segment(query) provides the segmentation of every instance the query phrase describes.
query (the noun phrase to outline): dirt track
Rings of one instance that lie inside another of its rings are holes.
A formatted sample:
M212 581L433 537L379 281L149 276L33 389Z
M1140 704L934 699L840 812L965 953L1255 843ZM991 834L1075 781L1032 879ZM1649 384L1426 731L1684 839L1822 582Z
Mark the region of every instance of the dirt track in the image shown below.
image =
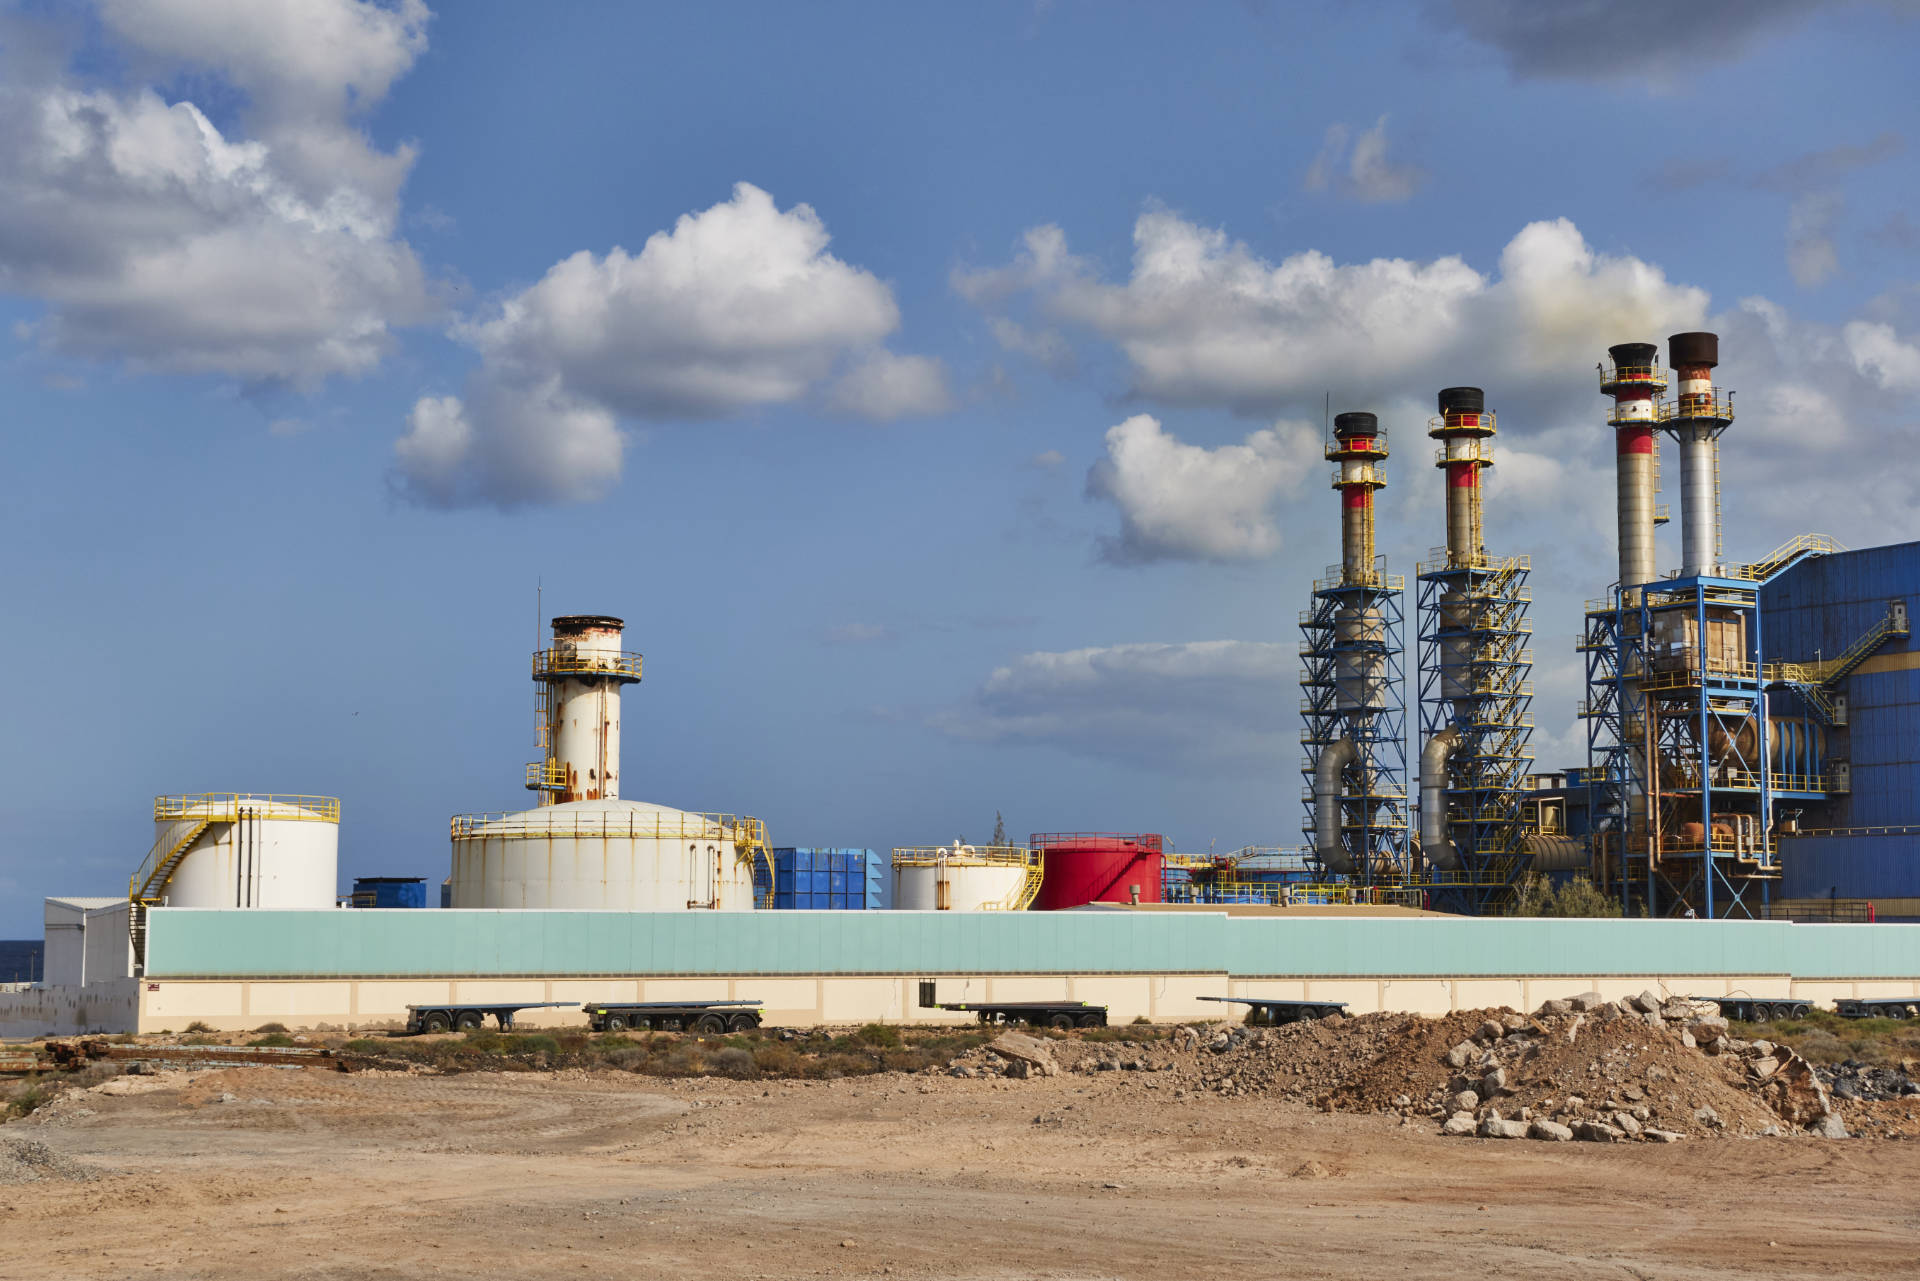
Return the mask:
M1536 1277L1913 1276L1920 1221L1920 1145L1910 1141L1696 1140L1664 1147L1453 1140L1387 1116L1328 1115L1262 1099L1161 1098L1115 1076L999 1081L896 1076L824 1083L666 1082L616 1073L397 1075L239 1069L141 1081L136 1094L79 1093L0 1130L104 1171L97 1180L0 1184L0 1277L350 1277L607 1275L729 1277Z

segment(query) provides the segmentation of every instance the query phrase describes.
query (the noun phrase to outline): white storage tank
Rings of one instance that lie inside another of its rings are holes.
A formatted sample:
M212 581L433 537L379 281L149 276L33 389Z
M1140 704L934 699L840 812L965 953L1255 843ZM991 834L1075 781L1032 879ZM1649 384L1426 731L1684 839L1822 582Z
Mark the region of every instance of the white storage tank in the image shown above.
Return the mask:
M130 888L130 896L144 902L196 908L332 909L336 904L340 801L330 797L212 793L155 798L155 842Z
M892 858L894 884L893 908L902 910L1007 911L1027 909L1039 887L1039 857L1029 848L1013 846L969 846L956 842L950 847L895 848Z
M765 840L756 820L694 813L626 800L589 800L560 803L517 813L456 816L452 824L451 907L458 909L557 909L656 912L698 910L745 911L755 908L754 861Z

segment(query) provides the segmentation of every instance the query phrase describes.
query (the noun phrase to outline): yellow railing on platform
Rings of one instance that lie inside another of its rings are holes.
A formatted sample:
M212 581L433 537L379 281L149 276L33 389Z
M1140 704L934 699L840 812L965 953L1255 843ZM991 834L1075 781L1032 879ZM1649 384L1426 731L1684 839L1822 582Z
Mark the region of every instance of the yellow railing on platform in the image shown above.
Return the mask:
M546 790L564 788L566 781L565 767L555 759L542 762L531 762L526 767L526 786L533 789Z
M1844 546L1829 536L1813 533L1803 533L1785 542L1760 560L1746 565L1729 567L1726 576L1754 581L1763 581L1796 557L1805 554L1833 554L1845 550Z
M156 821L169 821L190 818L237 819L242 807L263 812L262 816L281 821L339 822L340 800L334 797L292 794L205 793L159 796L154 801L153 816Z
M513 840L552 838L598 839L603 838L723 840L743 846L766 843L766 826L756 818L726 814L664 813L623 810L574 812L569 807L550 807L527 811L457 815L449 821L453 841L499 838Z
M550 675L593 674L621 675L639 680L642 674L642 654L629 651L565 651L550 648L537 651L532 655L532 675L537 679Z

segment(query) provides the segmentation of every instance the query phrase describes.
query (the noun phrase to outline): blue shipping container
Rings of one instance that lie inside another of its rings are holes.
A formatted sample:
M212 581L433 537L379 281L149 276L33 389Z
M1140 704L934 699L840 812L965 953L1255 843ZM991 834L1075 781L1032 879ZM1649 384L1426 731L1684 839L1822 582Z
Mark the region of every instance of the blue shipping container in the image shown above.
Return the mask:
M425 878L363 877L355 879L351 900L354 907L421 909L426 908L426 887Z

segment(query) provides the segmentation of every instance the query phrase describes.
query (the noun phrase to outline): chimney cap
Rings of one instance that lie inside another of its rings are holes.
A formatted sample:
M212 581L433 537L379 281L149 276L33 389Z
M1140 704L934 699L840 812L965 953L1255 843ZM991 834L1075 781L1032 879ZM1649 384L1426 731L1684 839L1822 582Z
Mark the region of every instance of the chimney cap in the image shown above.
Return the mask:
M1334 432L1337 437L1344 439L1355 436L1374 436L1378 434L1378 420L1376 415L1370 412L1344 412L1335 416L1334 423Z
M1485 393L1480 387L1459 386L1440 389L1438 396L1438 408L1440 413L1483 413L1485 409Z
M597 615L566 615L551 618L551 627L555 633L572 633L590 630L622 630L624 626L623 620L617 617Z
M1658 349L1655 344L1649 343L1630 342L1611 346L1607 350L1614 363L1616 368L1637 368L1650 367L1657 363Z
M1718 363L1718 335L1710 332L1689 332L1672 335L1668 340L1669 360L1672 367L1695 366L1715 367Z

